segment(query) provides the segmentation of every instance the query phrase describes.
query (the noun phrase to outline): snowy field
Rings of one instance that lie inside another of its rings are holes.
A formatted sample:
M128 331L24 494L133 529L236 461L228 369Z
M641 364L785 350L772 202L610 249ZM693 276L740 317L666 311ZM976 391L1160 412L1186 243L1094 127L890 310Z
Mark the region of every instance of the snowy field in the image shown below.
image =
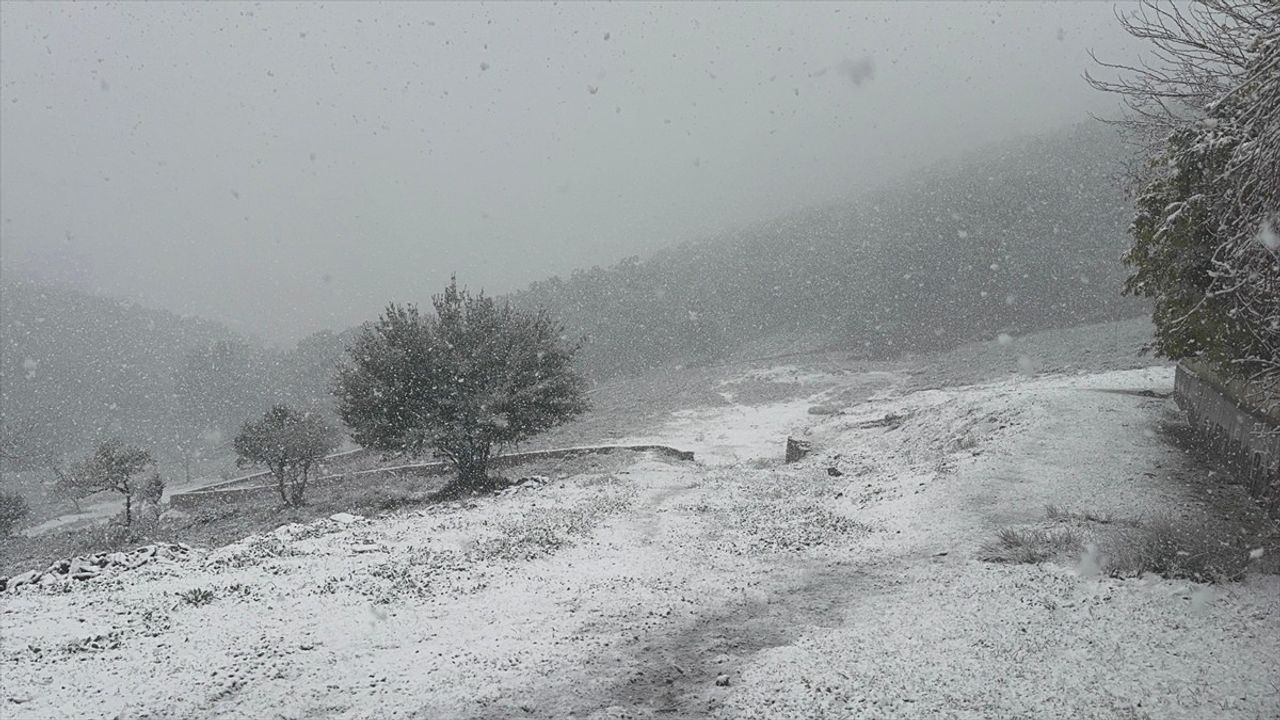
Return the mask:
M1172 401L1135 392L1169 393L1173 373L1166 367L1006 380L973 386L910 391L886 378L781 368L749 378L794 378L805 394L774 403L685 408L633 437L696 450L696 464L632 454L532 489L369 519L322 520L67 587L25 587L2 597L4 718L694 718L1280 718L1280 577L1255 571L1242 583L1210 586L1150 577L1122 580L1102 576L1091 554L1038 565L992 564L977 557L1000 527L1052 527L1045 505L1134 519L1206 509L1190 488L1169 479L1186 461L1156 430ZM778 462L787 433L812 441L814 453L792 466ZM809 407L829 405L871 382L872 396L828 414L810 414Z

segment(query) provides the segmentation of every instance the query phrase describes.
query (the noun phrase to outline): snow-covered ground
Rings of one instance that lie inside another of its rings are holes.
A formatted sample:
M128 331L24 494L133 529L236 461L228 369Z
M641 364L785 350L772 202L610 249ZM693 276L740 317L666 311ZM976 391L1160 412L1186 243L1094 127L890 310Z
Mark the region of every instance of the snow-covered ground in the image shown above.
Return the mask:
M1154 431L1169 401L1120 391L1170 391L1172 371L1155 368L898 393L891 385L837 414L809 414L869 380L855 375L796 380L815 395L775 403L686 409L634 440L657 440L696 450L700 462L683 464L637 454L535 489L354 522L322 521L69 587L22 588L0 600L5 718L107 717L380 718L748 717L757 718L1280 718L1280 577L1254 573L1245 582L1211 587L1159 579L1115 580L1093 572L1094 558L1043 565L997 565L976 560L977 550L1003 526L1043 524L1045 504L1136 519L1186 508L1195 498L1164 476L1182 460ZM814 453L792 466L779 463L787 433L810 439Z

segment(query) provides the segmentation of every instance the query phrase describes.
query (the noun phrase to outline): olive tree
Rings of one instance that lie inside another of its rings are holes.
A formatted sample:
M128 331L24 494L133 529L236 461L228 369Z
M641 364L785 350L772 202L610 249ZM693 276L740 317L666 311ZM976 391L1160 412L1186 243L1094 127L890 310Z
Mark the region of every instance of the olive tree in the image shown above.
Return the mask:
M93 454L81 461L73 464L68 472L61 474L60 482L68 492L81 497L98 492L116 492L123 495L125 503L125 526L132 525L132 505L141 485L136 478L145 470L155 464L149 451L129 445L118 439L111 439L100 444Z
M473 488L486 483L488 463L497 449L533 437L582 413L587 407L584 381L571 364L580 343L565 342L562 327L543 310L527 311L458 289L455 279L433 302L435 315L422 314L416 306L390 304L378 322L366 325L348 352L348 360L338 371L335 390L341 416L358 444L386 452L416 456L429 451L453 464L459 485Z
M296 411L285 405L274 405L261 419L244 423L232 442L240 465L263 464L275 479L280 496L285 505L298 506L303 504L307 485L312 471L321 460L339 445L339 436L336 430L314 413Z

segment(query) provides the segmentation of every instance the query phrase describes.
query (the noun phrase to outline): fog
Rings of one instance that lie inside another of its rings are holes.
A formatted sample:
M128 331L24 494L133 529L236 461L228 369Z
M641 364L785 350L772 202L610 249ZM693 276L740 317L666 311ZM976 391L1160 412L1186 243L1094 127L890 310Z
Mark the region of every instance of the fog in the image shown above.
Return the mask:
M424 300L456 273L462 283L496 292L777 215L790 209L849 198L911 170L1012 136L1029 135L1083 120L1113 103L1083 82L1089 48L1109 57L1131 58L1132 46L1107 3L749 5L215 4L7 4L0 19L1 262L6 277L67 285L217 320L280 345L320 328L343 328L373 317L387 300Z

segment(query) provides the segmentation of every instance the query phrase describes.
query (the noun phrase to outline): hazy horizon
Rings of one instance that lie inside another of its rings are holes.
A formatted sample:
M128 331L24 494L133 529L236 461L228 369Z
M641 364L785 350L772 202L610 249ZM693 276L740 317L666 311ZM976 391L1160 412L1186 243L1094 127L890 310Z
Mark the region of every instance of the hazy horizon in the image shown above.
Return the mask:
M279 345L321 328L342 329L373 317L388 300L424 301L455 273L466 285L504 293L541 278L620 259L811 205L840 201L921 167L1007 138L1036 134L1075 123L1113 104L1082 81L1090 47L1109 57L1129 57L1133 44L1115 23L1111 4L920 4L786 5L517 5L6 5L0 19L0 145L0 247L6 277L57 283L219 321Z

